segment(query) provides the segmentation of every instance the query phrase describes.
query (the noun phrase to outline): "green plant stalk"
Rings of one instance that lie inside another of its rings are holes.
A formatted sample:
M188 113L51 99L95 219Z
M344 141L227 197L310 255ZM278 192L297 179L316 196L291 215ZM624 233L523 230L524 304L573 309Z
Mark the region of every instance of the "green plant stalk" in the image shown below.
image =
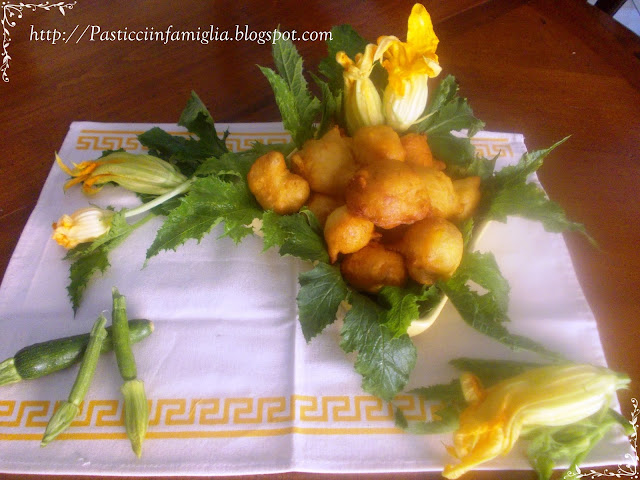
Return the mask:
M62 403L61 407L55 412L49 421L40 446L45 446L53 440L70 425L79 412L79 406L85 397L94 375L99 357L102 344L107 334L105 329L106 319L102 314L96 321L90 334L89 343L67 401Z
M170 199L189 190L190 186L195 180L195 178L191 178L172 190L164 194L157 197L150 201L132 209L124 211L124 217L127 218L138 215L152 209Z
M125 428L133 450L137 457L141 457L142 449L142 444L147 431L149 414L147 401L143 382L137 378L137 371L133 354L129 341L128 327L125 297L114 287L112 291L113 301L112 322L114 346L118 367L122 377L125 381L121 388L124 400Z
M113 303L112 316L112 330L114 349L119 370L121 375L124 380L132 380L137 378L137 371L133 354L129 340L129 331L126 310L126 301L125 297L121 295L115 287L112 290Z

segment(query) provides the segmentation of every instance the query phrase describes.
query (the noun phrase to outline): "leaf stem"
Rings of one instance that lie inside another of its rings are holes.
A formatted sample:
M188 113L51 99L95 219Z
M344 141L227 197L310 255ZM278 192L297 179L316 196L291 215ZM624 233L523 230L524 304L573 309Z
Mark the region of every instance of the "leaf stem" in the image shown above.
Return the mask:
M124 211L124 217L127 218L138 215L147 211L182 193L187 192L191 185L195 181L195 177L192 177L174 189L164 194L159 196L154 199L135 208Z

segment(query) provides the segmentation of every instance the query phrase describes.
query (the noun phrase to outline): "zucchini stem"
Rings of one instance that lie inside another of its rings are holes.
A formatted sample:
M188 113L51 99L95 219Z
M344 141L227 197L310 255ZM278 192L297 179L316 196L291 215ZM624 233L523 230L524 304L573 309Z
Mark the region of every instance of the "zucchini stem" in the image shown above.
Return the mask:
M114 287L112 291L113 302L112 319L112 331L117 364L124 382L121 389L124 399L125 428L133 450L137 457L141 456L143 441L147 431L149 420L149 410L143 382L137 378L137 371L133 354L129 341L129 337L125 297Z
M135 361L129 339L129 331L126 310L126 301L125 297L121 295L115 287L112 290L113 301L112 318L112 332L114 349L119 370L121 375L124 380L131 380L137 378L137 371Z
M58 410L55 411L48 423L40 446L45 446L53 440L61 433L67 429L79 412L79 405L83 401L95 373L103 341L107 335L105 327L106 319L102 314L96 321L91 331L89 341L76 378L67 401L63 402Z
M0 386L18 382L22 380L22 378L16 368L14 359L13 357L0 362Z

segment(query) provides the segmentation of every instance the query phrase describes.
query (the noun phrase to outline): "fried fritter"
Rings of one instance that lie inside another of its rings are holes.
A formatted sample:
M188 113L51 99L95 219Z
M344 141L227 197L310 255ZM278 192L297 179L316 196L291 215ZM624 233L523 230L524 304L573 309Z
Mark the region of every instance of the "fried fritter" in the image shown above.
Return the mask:
M346 205L352 214L365 217L381 228L389 229L402 224L412 223L426 217L430 210L430 202L428 189L422 175L416 171L417 166L393 160L383 162L375 162L361 168L354 176L349 184L345 195Z
M346 254L356 252L368 244L373 237L377 236L374 231L374 224L370 221L361 217L355 216L348 212L347 208L343 205L332 212L327 218L324 229L324 235L331 262L333 263L337 260L339 253Z
M404 286L407 280L407 272L402 255L396 252L387 249L382 245L376 242L371 242L360 250L345 256L340 265L342 275L348 283L358 290L376 294L384 286Z
M356 160L360 165L366 165L377 162L385 162L391 160L404 161L406 156L405 150L401 143L399 135L390 127L386 125L380 125L376 126L367 126L359 128L353 136L353 149Z
M248 187L264 210L272 210L277 213L283 215L297 212L304 205L310 194L310 190L308 182L298 175L291 173L287 168L284 157L280 152L272 151L256 159L247 176Z
M442 218L436 217L429 217L410 226L398 246L399 251L404 255L409 276L419 283L427 285L433 284L439 278L449 278L459 266L463 252L463 238L461 233L454 224Z
M424 134L412 133L408 133L399 138L406 153L406 162L418 165L430 167L433 166L433 158L431 150L427 142L427 138Z
M481 179L477 175L456 180L453 181L453 185L458 201L460 208L458 213L451 218L458 221L467 219L473 215L481 199L481 193L480 189Z
M415 169L419 174L429 196L431 208L431 215L446 218L456 215L460 210L460 205L454 189L452 181L446 174L441 171L431 167L427 167L415 166Z
M302 149L291 157L292 171L308 181L312 191L334 196L342 196L349 180L358 168L351 149L349 138L341 136L338 127L334 127L318 140L312 139L305 142Z
M321 226L324 226L330 213L340 206L344 205L344 201L338 198L324 194L312 192L307 203L307 207L313 212Z

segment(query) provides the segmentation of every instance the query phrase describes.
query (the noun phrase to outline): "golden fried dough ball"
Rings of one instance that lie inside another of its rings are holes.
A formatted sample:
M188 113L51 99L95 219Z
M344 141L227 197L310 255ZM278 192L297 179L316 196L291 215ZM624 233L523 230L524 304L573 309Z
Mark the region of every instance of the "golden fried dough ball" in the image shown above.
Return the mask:
M403 135L400 139L401 143L406 153L406 162L418 165L432 167L434 161L430 148L427 142L427 138L424 134L412 133Z
M307 204L307 206L314 214L321 226L325 226L326 220L330 213L340 206L344 205L344 201L338 198L320 193L312 192Z
M354 253L345 256L340 267L343 276L348 283L358 290L376 294L384 286L404 286L407 280L407 273L403 258L401 254L387 249L382 245L376 242L372 242Z
M345 195L347 207L352 214L364 217L370 220L377 226L388 229L407 223L412 223L425 217L429 214L430 207L429 192L421 175L416 172L415 166L402 162L392 160L385 162L375 162L361 168L354 176L348 186Z
M433 284L439 278L448 278L453 274L459 265L463 254L463 238L461 233L454 224L442 218L436 217L429 217L414 224L409 227L399 246L400 252L404 255L409 275L417 282L427 285Z
M404 161L406 156L405 150L401 143L399 135L389 126L385 125L380 125L376 126L367 126L359 128L353 136L353 149L356 160L360 165L365 165L376 162L385 162L389 160Z
M341 136L338 128L334 127L318 140L312 139L305 142L302 149L291 157L292 171L298 174L307 180L312 191L335 196L342 196L347 183L357 169L350 145L350 139Z
M332 212L327 218L324 229L324 235L329 255L332 263L336 261L340 253L346 254L355 252L367 245L374 236L374 224L367 219L355 216L349 213L345 205L343 205Z
M305 179L289 171L286 165L284 157L280 152L272 151L256 159L247 176L249 188L261 206L266 210L271 210L282 215L295 213L303 206L310 194L309 184Z
M460 211L451 218L458 221L468 219L473 215L481 199L481 193L480 189L481 179L477 175L456 180L453 181L453 185L460 207Z
M415 166L416 170L420 175L428 194L430 201L432 215L444 218L448 218L458 213L461 208L451 179L446 174L441 171L431 167L423 167Z

